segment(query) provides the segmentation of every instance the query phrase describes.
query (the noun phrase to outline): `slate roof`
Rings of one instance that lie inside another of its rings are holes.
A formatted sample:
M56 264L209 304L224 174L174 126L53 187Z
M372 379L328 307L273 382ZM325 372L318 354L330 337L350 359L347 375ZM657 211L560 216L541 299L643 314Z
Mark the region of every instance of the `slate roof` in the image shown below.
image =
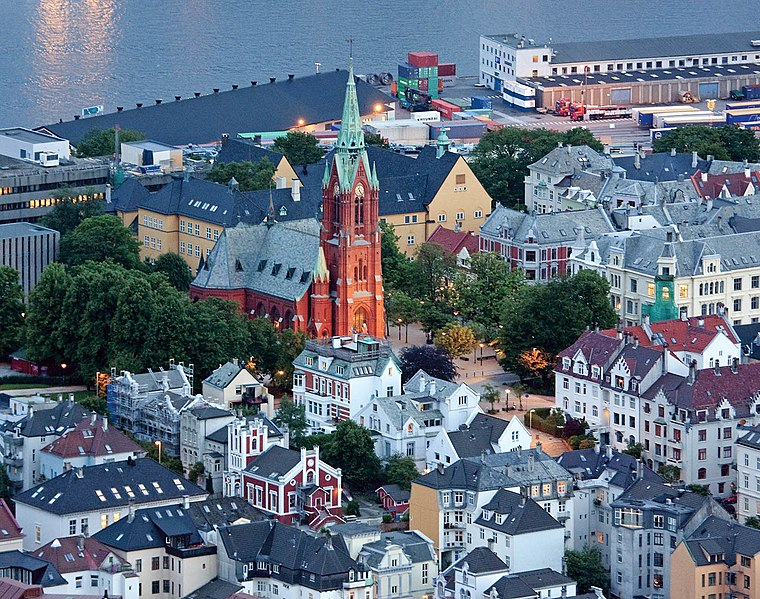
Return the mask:
M167 546L166 537L185 537L185 546L200 545L203 541L191 517L181 505L169 506L148 508L135 511L133 519L123 518L96 533L94 537L107 546L126 552Z
M541 531L565 528L545 510L530 498L523 498L520 494L504 489L499 489L491 500L483 508L475 524L513 536L516 535L529 534ZM503 516L503 521L499 524L496 519L497 514ZM487 520L484 515L486 511L494 513Z
M299 464L301 460L301 456L300 452L293 450L284 448L278 445L272 445L265 451L250 462L245 470L255 475L270 479L279 477L287 473Z
M737 440L737 444L749 447L756 449L760 449L760 427L746 427L741 430L746 430L748 431Z
M244 370L244 365L241 361L237 363L229 361L216 369L203 381L204 384L208 384L219 389L225 389L242 370Z
M283 432L271 420L265 416L259 414L257 415L244 417L247 420L251 420L258 419L263 420L268 429L268 436L271 438L280 438L283 436ZM207 439L217 443L227 444L227 427L222 427L222 428L206 436Z
M233 139L222 140L222 145L215 159L215 163L220 163L241 162L248 161L256 163L265 158L268 159L276 168L285 155L271 149L265 148L249 139Z
M24 418L16 422L5 423L4 430L13 430L22 437L38 437L56 435L60 435L68 429L72 428L83 419L90 415L80 405L73 402L64 401L48 409L34 409L31 415L27 414Z
M183 375L178 368L175 368L156 373L155 372L139 373L130 373L130 375L137 385L141 387L145 387L144 391L148 393L158 391L163 391L163 377L166 377L168 384L170 390L182 390L185 380Z
M142 447L113 426L109 426L106 419L102 415L95 418L83 418L74 428L44 447L40 450L62 459L84 457L82 456L99 457L118 454L130 453L134 456L144 455L145 451Z
M430 543L416 531L395 531L382 534L380 540L364 544L359 555L363 557L366 562L370 567L377 568L385 555L389 547L395 545L401 547L403 552L412 563L435 561L435 555Z
M606 451L598 450L598 446L594 448L568 451L557 457L557 462L574 475L580 475L582 480L589 480L598 479L606 473L610 475L609 484L625 489L637 479L637 460L631 456L614 450L609 455ZM643 466L643 479L658 482L664 482L662 478L646 466Z
M300 577L300 585L313 586L314 582L309 580L309 574L321 576L333 576L346 573L351 569L356 569L356 562L351 558L345 543L340 535L332 536L329 544L325 536L316 537L303 530L271 520L220 528L218 533L219 543L223 545L227 554L231 559L246 563L263 561L306 574Z
M182 509L192 520L197 529L203 532L207 532L220 527L231 525L240 520L256 521L268 518L265 514L243 499L234 497L218 497L190 503L189 507Z
M447 435L459 458L479 456L484 453L492 453L498 451L498 441L507 429L509 422L486 414L479 413L475 416L470 424L455 431L448 432Z
M476 547L452 566L452 569L463 569L465 563L468 567L468 571L472 574L485 574L508 570L507 565L492 551L486 547Z
M548 568L526 571L508 575L501 578L484 592L485 597L489 596L491 589L495 589L498 594L498 599L523 599L543 596L540 591L547 588L574 584L574 580L560 573Z
M410 492L402 488L396 484L385 484L377 489L376 493L382 490L397 504L408 503L410 498Z
M241 224L235 227L225 229L193 283L194 287L208 289L249 289L266 295L278 297L293 301L299 299L306 293L317 274L327 271L319 242L320 223L313 218L282 223L276 223L272 226L262 225L253 226Z
M429 422L437 420L442 423L443 417L441 411L436 409L420 411L410 397L403 395L383 397L373 398L372 403L378 406L378 410L383 412L390 422L395 431L400 430L409 419L413 420L422 427L427 426Z
M596 365L604 368L617 354L621 346L621 341L599 332L589 330L582 333L580 337L570 346L559 353L557 371L562 370L562 358L567 358L574 359L577 353L581 351L588 365Z
M200 405L190 408L190 412L199 420L205 420L232 416L231 412L209 404L200 404Z
M709 174L722 174L739 173L744 172L745 168L749 168L754 171L760 170L760 163L755 163L751 162L745 163L742 161L732 161L714 160L709 163Z
M14 539L19 539L23 537L22 530L5 499L0 499L0 541L6 541Z
M697 165L692 168L693 158L692 153L678 153L674 156L669 152L662 152L658 153L646 154L639 158L639 168L635 167L636 160L635 156L624 156L612 158L613 163L625 170L627 179L652 182L659 181L671 181L678 180L679 175L684 176L687 180L696 170L709 168L710 163L697 157Z
M527 167L532 171L536 171L554 176L571 175L579 171L599 172L606 171L611 171L614 165L611 159L587 146L572 146L564 145L553 149L543 157Z
M739 338L743 353L750 358L760 361L760 323L753 323L742 325L734 325L733 329Z
M15 550L0 553L0 571L7 568L16 568L29 571L31 574L31 584L40 585L44 588L49 587L53 587L67 584L67 582L57 570L53 564L46 560L35 557L30 554Z
M138 178L134 177L127 177L120 185L112 191L110 204L105 204L104 208L106 212L114 212L118 211L125 212L136 212L141 202L148 200L150 192L145 186L141 184Z
M467 383L454 382L450 382L432 376L420 368L403 386L405 396L417 399L426 398L432 398L440 401L444 401L450 398L453 393L462 385ZM432 388L431 383L435 383L435 392L431 393ZM424 379L424 390L420 390Z
M242 585L231 583L218 578L214 579L183 598L184 599L228 599L243 589Z
M166 101L159 105L152 104L137 108L48 125L43 128L76 144L92 129L110 129L117 123L124 129L140 130L147 138L173 145L202 144L219 141L225 132L232 137L239 133L281 131L292 129L301 118L307 125L340 120L348 73L342 69L273 83L241 88L174 102ZM373 114L375 104L393 102L391 98L360 79L356 80L356 89L360 113L364 115Z
M684 541L692 559L697 566L703 566L716 562L734 565L736 561L736 554L749 557L753 557L760 552L760 530L741 525L733 521L728 521L711 515L695 529Z
M69 470L16 496L14 501L58 515L101 510L127 506L132 493L136 504L156 502L167 502L187 495L191 497L206 496L206 491L147 457ZM162 492L158 493L157 484ZM102 493L102 501L98 492Z
M355 342L349 338L343 338L339 348L333 348L331 338L325 342L307 341L305 348L296 358L293 363L297 369L310 369L314 366L306 366L306 359L320 356L332 358L325 373L331 377L346 380L368 376L375 376L383 371L391 361L399 368L399 361L389 345L370 337L361 337ZM343 367L343 372L338 372L338 366Z
M60 573L68 573L99 569L109 555L113 556L115 564L120 564L122 560L105 545L93 537L84 537L71 536L58 538L32 552L33 556L51 562ZM82 546L80 551L80 542Z
M613 507L618 506L635 505L641 508L646 507L661 510L665 508L682 515L688 519L695 512L706 502L713 502L713 498L703 496L652 480L638 480L627 488L613 503ZM670 505L667 500L671 501Z
M427 243L434 243L446 249L456 255L465 247L470 255L477 252L479 248L479 236L471 231L458 231L447 229L439 224L428 239Z

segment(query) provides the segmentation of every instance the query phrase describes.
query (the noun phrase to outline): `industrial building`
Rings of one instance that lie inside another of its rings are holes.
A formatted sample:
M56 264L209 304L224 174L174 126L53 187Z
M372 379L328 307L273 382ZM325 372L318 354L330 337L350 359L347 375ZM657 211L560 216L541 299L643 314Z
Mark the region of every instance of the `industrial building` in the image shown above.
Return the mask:
M19 282L23 289L25 301L28 301L29 293L33 290L40 278L43 270L46 266L58 258L60 232L37 225L23 222L10 224L0 224L0 265L7 266L17 270L19 274Z

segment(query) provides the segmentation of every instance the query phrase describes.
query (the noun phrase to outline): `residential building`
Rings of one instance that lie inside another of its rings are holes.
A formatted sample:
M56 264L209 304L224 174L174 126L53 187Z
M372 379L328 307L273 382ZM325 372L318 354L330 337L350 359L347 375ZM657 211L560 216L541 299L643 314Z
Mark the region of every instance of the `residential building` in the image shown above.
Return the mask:
M576 596L577 582L555 570L544 568L510 574L499 579L491 588L486 590L484 596L493 599L540 599L544 597L563 597L580 599ZM603 597L599 588L599 593L592 593L589 597Z
M109 426L108 418L92 413L89 417L85 416L70 430L41 449L39 464L41 477L45 480L53 479L69 469L97 465L134 458L144 457L146 453L142 447L113 426Z
M366 565L359 563L351 557L343 540L340 535L333 536L329 534L314 536L308 532L276 521L265 521L227 527L219 529L218 561L219 565L219 578L228 582L241 584L248 595L294 599L309 596L313 599L340 599L353 597L357 599L374 599L374 581Z
M535 449L523 450L465 458L447 467L441 464L412 483L409 512L411 529L418 530L433 541L441 567L446 568L465 554L467 529L480 515L482 509L501 488L520 493L525 493L566 526L566 540L570 542L573 538L572 475L542 450L539 442Z
M60 232L38 225L24 222L9 224L0 224L0 265L7 266L15 269L19 274L19 281L24 293L24 300L28 301L29 295L39 281L45 267L58 259Z
M673 553L670 562L671 591L669 596L673 599L689 599L703 595L707 597L741 597L747 599L756 599L759 595L757 584L760 553L760 531L719 518L708 517L689 535L680 542Z
M409 507L410 492L402 488L396 484L386 484L374 490L384 510L395 517L397 517L404 513Z
M186 496L192 501L204 500L207 494L204 490L148 458L130 459L125 461L73 469L26 491L15 497L17 520L25 531L24 550L35 550L57 538L78 535L90 535L127 516L132 502L137 506L158 507L174 504Z
M611 504L614 517L610 535L598 533L597 543L609 543L611 558L611 594L622 599L632 599L638 596L647 596L656 599L667 599L675 586L671 581L671 554L681 540L692 534L709 515L728 521L729 516L712 497L704 496L657 482L639 479Z
M175 365L172 361L168 370L161 369L159 375L149 369L147 373L135 374L123 370L119 377L112 373L111 382L107 388L107 402L110 415L117 427L132 434L140 440L152 442L161 441L162 451L169 455L176 457L180 456L180 422L181 412L196 403L196 398L191 395L193 366L186 367L181 363Z
M37 558L27 553L17 550L11 550L0 553L0 580L10 579L23 584L34 585L53 591L62 590L66 587L67 583L52 563L46 560ZM39 592L33 596L39 596Z
M219 455L216 461L210 456L212 452L207 446L207 436L219 430L225 429L235 418L233 413L214 404L197 401L194 405L182 411L180 415L180 457L185 473L188 474L191 468L198 463L205 464L210 459L209 465L212 469L203 474L213 476L218 466L218 478L222 478L221 472L224 467L224 455Z
M35 557L50 562L68 583L59 592L69 595L81 595L120 596L124 599L139 599L140 591L137 577L129 563L122 559L109 548L93 537L73 536L58 538L31 553Z
M453 229L448 229L439 224L426 241L438 245L450 252L456 257L458 267L463 268L469 268L470 259L473 254L479 251L479 236L471 231L465 231L460 227Z
M369 567L375 586L375 599L431 599L433 594L433 583L438 570L431 541L417 531L396 531L381 534L378 540L365 544L359 555L359 562Z
M0 552L22 550L23 533L21 528L10 509L5 499L0 499Z
M214 163L245 162L257 163L266 158L275 167L274 180L277 189L291 187L294 180L300 177L285 155L270 148L265 148L254 140L241 138L222 138L221 148Z
M531 444L531 433L519 419L515 416L507 420L484 414L478 411L472 411L468 423L460 425L456 430L441 430L430 443L427 452L427 468L435 468L440 462L446 466L466 457L477 457L483 454L500 453L518 449L529 449Z
M614 227L605 212L600 208L594 210L545 214L535 213L529 214L517 211L498 205L480 229L480 251L497 253L510 263L513 269L524 269L528 281L544 281L570 273L570 260L579 239L594 238L614 231Z
M52 404L43 404L36 407L48 409L35 409L35 406L29 405L26 416L17 421L4 423L0 437L2 444L2 453L7 473L10 479L13 493L18 493L30 488L39 482L42 474L41 461L41 450L52 441L72 429L88 415L80 405L70 400Z
M487 547L477 547L450 566L438 576L435 587L434 599L449 599L484 596L486 590L508 572L508 568L500 558Z
M744 523L747 518L760 515L760 427L744 425L737 430L736 453L735 463L736 473L736 516L740 523Z
M758 171L752 171L748 165L743 173L721 174L711 174L707 171L698 170L691 176L691 180L700 198L704 200L727 199L756 195L758 188Z
M204 542L209 545L218 545L218 530L224 527L265 520L268 516L245 501L241 501L237 498L220 496L200 501L191 502L185 507L183 502L182 511L190 517Z
M480 514L467 528L466 548L470 551L485 545L505 563L507 572L520 572L540 567L561 571L565 549L565 528L551 514L532 499L521 493L499 489L489 502L484 505Z
M275 445L285 449L289 448L287 431L284 432L268 418L261 416L252 416L248 417L238 417L224 428L207 437L207 444L210 450L217 451L211 445L223 442L225 461L223 484L224 482L224 496L242 497L244 492L243 479L243 473L251 461Z
M454 383L432 377L421 369L403 386L403 394L384 397L378 393L352 417L374 433L376 454L387 459L394 455L413 457L418 468L422 470L426 468L427 456L432 440L443 430L457 430L463 426L479 411L480 395L464 383Z
M401 395L401 374L399 361L389 346L375 339L356 335L352 337L335 337L331 339L307 341L305 348L294 361L293 396L295 404L304 406L310 432L331 431L340 420L355 419L373 397Z
M255 405L269 418L274 417L274 398L268 392L267 388L246 368L246 364L234 359L213 371L207 378L202 381L202 392L204 399L220 405L224 409L231 409L243 405L250 406Z
M734 326L733 328L740 341L743 359L750 361L756 361L760 360L760 334L760 322L756 323Z
M191 502L177 503L176 497L173 503L136 510L131 506L127 515L94 535L97 540L122 559L132 565L139 580L139 596L156 595L163 599L182 597L196 590L217 577L217 548L204 542L187 510Z
M326 161L321 190L323 211L319 219L312 217L277 225L272 202L266 224L247 227L238 226L222 235L191 286L191 296L202 298L214 296L235 300L245 314L266 315L286 327L302 330L320 338L361 332L381 339L385 334L378 200L379 186L376 168L371 164L365 146L352 63L350 64L341 125L331 163Z
M358 556L365 545L377 541L381 538L381 531L377 526L373 526L365 522L356 520L340 524L330 524L328 529L334 537L337 535L341 536L347 548L349 554L353 559L358 560Z
M242 496L250 503L283 523L292 524L304 523L316 531L329 522L342 522L341 500L342 496L342 477L340 469L333 468L320 459L318 446L308 450L304 448L299 452L272 444L267 450L250 461L242 473Z

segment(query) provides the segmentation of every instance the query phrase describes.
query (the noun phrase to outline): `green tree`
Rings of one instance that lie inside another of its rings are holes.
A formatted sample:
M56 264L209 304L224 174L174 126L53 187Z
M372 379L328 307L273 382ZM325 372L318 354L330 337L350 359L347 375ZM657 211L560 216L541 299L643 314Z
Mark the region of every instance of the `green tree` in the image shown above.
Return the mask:
M669 152L674 148L680 152L690 152L695 151L704 158L712 154L716 159L737 161L746 160L753 162L760 160L760 142L755 136L753 131L742 129L732 124L722 127L691 126L679 127L653 142L653 152Z
M644 449L643 445L640 443L629 443L627 447L621 452L631 456L637 460L640 460Z
M272 375L273 381L278 387L291 389L292 385L292 378L294 369L293 362L298 355L302 352L305 346L307 336L303 331L297 332L290 329L285 329L278 333L277 340L277 359L275 363L275 369Z
M72 190L68 189L61 189L53 192L52 196L64 200L57 204L51 211L43 216L40 220L40 225L56 230L60 232L62 236L73 230L87 218L103 214L103 201L95 199L74 203ZM91 196L94 191L87 191L86 194Z
M205 474L205 467L203 463L199 461L194 463L191 467L188 473L188 479L195 484L198 484L198 479Z
M580 550L566 550L565 555L567 570L567 575L578 583L577 593L585 593L589 592L591 587L595 586L607 591L610 582L608 570L604 567L601 553L599 549L590 545L587 545Z
M500 391L497 388L490 384L486 384L483 388L483 392L481 394L481 399L486 401L491 404L491 413L495 413L495 406L499 401L501 397Z
M267 189L271 187L273 178L275 173L275 167L269 159L265 157L255 163L250 161L221 163L216 163L209 172L207 176L208 180L225 185L233 178L238 182L240 191L244 192L249 191Z
M11 495L11 480L7 473L6 465L0 463L0 498L6 500L10 499Z
M364 140L366 145L372 145L386 148L390 147L388 141L379 134L375 133L370 133L364 132Z
M304 406L296 404L292 398L288 396L284 396L281 401L274 420L275 424L286 426L289 432L289 439L296 445L300 446L304 439L308 424L306 419Z
M604 152L604 146L593 134L588 128L580 126L572 128L564 132L562 141L565 145L580 146L587 146L598 152Z
M140 267L139 252L139 243L130 230L122 224L116 216L102 215L86 219L73 230L61 239L60 257L62 262L70 267L83 264L87 261L101 262L110 259L115 263L128 268L136 268Z
M423 370L431 376L442 380L453 381L457 374L457 369L450 354L441 348L431 345L409 346L402 349L399 356L401 364L402 380L405 384L418 370Z
M455 276L457 263L456 258L451 252L436 244L430 243L423 243L419 248L411 266L411 294L427 304L426 310L433 304L442 304L448 311L450 303L451 284Z
M709 485L705 485L692 483L685 486L685 489L698 495L705 496L710 496L711 494L709 487Z
M274 150L285 155L290 163L294 165L312 164L318 162L323 157L324 152L320 146L317 138L311 134L297 131L289 131L287 135L276 139L273 145Z
M109 412L107 406L107 401L105 397L100 397L96 394L89 394L87 395L78 397L74 400L90 413L94 412L103 416L108 416Z
M72 279L62 264L52 263L45 268L36 287L30 294L26 320L26 347L28 358L37 361L50 360L57 364L70 362L72 347L66 343L62 336L60 325L63 313L63 301L71 287Z
M167 455L165 452L161 451L160 460L159 459L159 447L153 442L134 439L146 451L147 457L159 463L166 468L179 475L184 478L184 468L180 459ZM195 481L191 481L195 485Z
M327 463L334 467L341 468L346 481L356 488L367 489L377 480L380 472L380 461L375 452L374 442L369 430L351 420L342 420L336 427L335 431L331 434L329 444L321 449L323 457Z
M213 298L190 303L190 318L194 324L190 346L186 348L187 359L195 365L196 377L204 378L222 363L236 356L245 356L250 343L249 331L244 316L240 313L238 305L231 301Z
M403 489L409 491L411 488L411 483L418 478L420 474L412 457L396 455L390 458L385 467L385 478L389 484L397 484Z
M666 464L661 464L657 472L665 481L667 483L674 484L679 482L680 478L680 469L674 465Z
M170 284L180 291L187 292L193 279L192 273L190 268L182 257L174 253L166 253L160 255L156 260L152 268L154 272L159 272L165 274Z
M745 520L744 525L752 528L759 529L760 529L760 517L756 516L750 516Z
M400 290L407 289L409 284L411 264L404 254L400 251L398 243L399 239L392 224L380 222L381 240L381 258L384 286L386 290Z
M19 348L23 344L24 334L24 301L23 290L19 282L19 272L7 266L0 266L0 356L4 356Z
M76 146L78 157L110 156L114 154L115 150L115 130L112 128L107 130L93 129L86 133ZM145 138L144 134L135 130L125 129L120 131L119 138L121 142L128 142L144 140Z
M359 501L355 499L351 499L347 504L344 513L347 515L352 515L357 517L361 517L361 513Z
M749 129L743 129L734 125L723 126L718 128L721 141L729 156L729 159L733 161L741 161L746 160L750 162L756 162L760 161L760 142L753 131Z
M396 290L385 294L387 322L399 327L399 340L401 326L405 326L408 331L408 325L417 321L420 315L420 305L419 300L412 298L402 291Z
M445 350L454 358L460 357L469 353L477 346L477 341L472 329L468 326L456 324L452 322L447 324L439 330L435 338L435 344Z

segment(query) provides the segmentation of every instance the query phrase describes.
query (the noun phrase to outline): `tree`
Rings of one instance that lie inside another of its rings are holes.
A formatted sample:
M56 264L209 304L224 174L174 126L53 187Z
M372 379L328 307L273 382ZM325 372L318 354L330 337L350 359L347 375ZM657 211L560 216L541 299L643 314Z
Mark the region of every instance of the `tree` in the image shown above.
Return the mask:
M752 528L759 529L760 529L760 517L756 516L750 516L745 520L744 525Z
M409 284L411 264L404 254L400 251L398 243L399 239L392 224L380 222L381 240L381 260L383 276L383 281L385 289L389 291L394 290L407 289Z
M456 378L457 370L451 355L439 347L427 345L423 346L409 346L402 349L399 356L401 363L402 381L407 382L418 370L423 370L431 376L443 380L452 381Z
M674 484L679 482L680 478L680 469L674 465L666 464L661 464L657 472L665 481L667 483Z
M564 132L562 141L565 145L580 146L587 146L598 152L604 152L604 146L593 134L588 128L581 126L577 127L574 127Z
M733 124L722 127L688 126L669 131L668 134L653 142L653 152L669 152L674 148L680 152L691 152L696 151L703 159L712 154L718 160L742 161L746 159L751 162L760 161L760 142L755 136L753 130L741 129Z
M385 478L389 484L397 484L403 489L409 491L411 488L411 483L418 478L420 474L412 457L396 455L390 458L387 463L385 469Z
M306 419L304 406L296 404L290 396L284 396L281 400L279 409L278 409L274 420L275 424L286 426L289 432L290 439L294 442L295 445L300 445L303 441L308 424Z
M603 565L601 553L599 549L588 544L580 550L566 550L565 557L567 569L567 576L575 580L578 584L577 592L582 594L589 592L591 587L595 586L605 590L609 588L610 583L608 570Z
M357 517L361 517L361 513L359 501L355 499L351 499L347 504L344 511L345 515L352 515Z
M70 267L83 264L87 261L101 262L110 259L115 263L128 268L138 268L140 264L139 255L139 243L130 230L122 224L118 217L107 215L89 217L61 239L60 257L62 262Z
M685 489L694 493L698 495L705 496L710 496L711 494L709 487L709 485L705 485L692 483L685 486Z
M317 138L311 134L297 131L290 131L285 136L277 138L272 146L274 150L283 154L286 156L291 165L299 165L312 164L318 162L323 157L324 153Z
M439 331L435 339L435 344L443 349L454 358L458 358L471 352L477 345L477 341L471 328L467 326L453 323L448 323Z
M86 411L90 413L94 412L107 417L109 413L107 405L107 401L105 397L101 397L96 394L88 395L77 397L75 402L83 407Z
M205 474L205 465L201 462L195 462L191 467L188 473L188 479L195 484L198 484L198 479Z
M61 189L50 195L63 200L59 203L48 213L43 216L40 220L40 225L56 230L60 232L62 236L73 230L82 222L89 217L101 215L103 212L103 201L93 199L74 203L73 198L73 192L69 189ZM92 195L92 192L86 192L86 195Z
M485 400L491 404L490 412L493 413L495 412L495 404L497 404L500 399L500 393L497 388L490 384L486 384L483 388L483 392L481 394L481 399Z
M0 499L8 500L11 496L11 486L12 482L9 476L8 476L6 467L4 464L0 464Z
M346 481L358 488L367 489L377 480L380 470L380 461L375 452L374 441L368 429L351 420L343 420L337 424L335 430L330 436L330 440L326 447L321 447L323 459L332 466L341 469Z
M93 129L86 133L76 147L78 157L110 156L115 153L115 130L112 128L107 130ZM120 131L119 136L120 143L144 140L145 138L144 134L135 130L125 129Z
M30 295L26 323L26 348L28 357L35 361L50 360L57 364L69 362L70 353L73 348L65 343L60 328L60 324L63 314L63 300L71 288L72 279L62 264L52 263L44 269L37 285Z
M449 296L451 289L451 283L455 276L457 264L456 259L453 253L439 245L431 243L423 243L419 248L411 267L410 294L425 302L429 306L433 304L443 304L448 309L450 305Z
M364 132L364 140L366 145L370 145L379 146L385 148L389 148L389 144L387 139L383 138L380 134L374 133L370 133Z
M162 452L159 457L159 448L154 442L137 440L133 438L138 444L142 446L146 453L148 458L160 463L163 466L181 476L184 477L184 468L181 461L173 456L169 456ZM195 485L195 481L191 481Z
M0 356L4 356L19 348L23 344L24 332L24 301L23 290L19 282L19 272L7 266L0 266Z
M644 449L643 445L640 443L629 443L626 449L621 452L631 456L637 460L640 460Z
M399 341L401 336L401 326L406 326L408 332L408 325L418 320L420 311L420 304L418 300L412 298L404 292L396 290L388 293L385 296L387 305L386 310L386 314L387 322L398 326L399 330Z
M165 275L172 286L182 292L187 292L193 279L192 273L190 268L182 257L174 253L166 253L159 256L153 265L152 270L155 272L159 272Z
M244 192L249 191L267 189L271 186L275 171L275 167L269 159L265 157L255 163L250 161L221 163L216 163L209 172L207 176L208 180L225 185L233 178L238 182L240 191Z
M531 377L539 379L543 381L547 379L553 369L554 363L553 356L547 352L537 348L531 348L523 351L518 355L517 360L522 372Z

